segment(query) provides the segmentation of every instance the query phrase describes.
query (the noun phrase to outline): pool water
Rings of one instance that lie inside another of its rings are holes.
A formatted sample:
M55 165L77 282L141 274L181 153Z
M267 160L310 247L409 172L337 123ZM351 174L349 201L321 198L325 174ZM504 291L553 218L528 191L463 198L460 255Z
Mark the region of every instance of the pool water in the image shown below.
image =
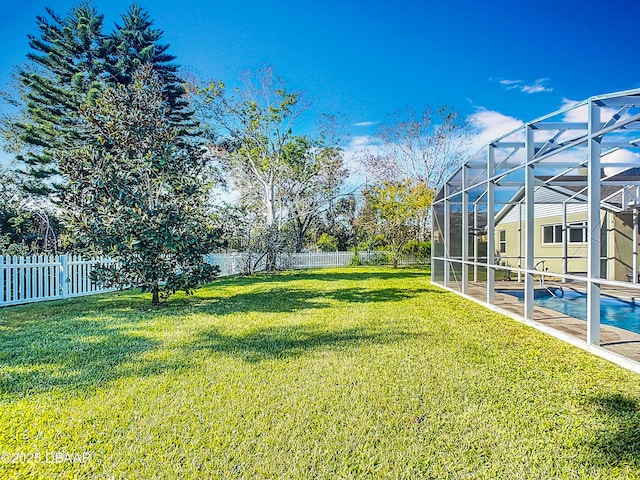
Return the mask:
M602 295L600 300L601 306L601 323L640 333L640 300L637 299L633 302ZM586 321L587 315L587 300L586 295L569 288L564 288L563 293L555 297L550 295L536 296L534 304ZM500 290L497 292L515 296L522 302L525 294L522 290Z

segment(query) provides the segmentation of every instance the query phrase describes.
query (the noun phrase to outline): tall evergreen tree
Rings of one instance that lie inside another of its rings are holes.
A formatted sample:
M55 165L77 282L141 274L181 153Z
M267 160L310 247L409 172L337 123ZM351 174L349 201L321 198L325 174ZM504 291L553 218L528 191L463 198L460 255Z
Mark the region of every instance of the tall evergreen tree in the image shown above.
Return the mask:
M147 12L133 4L122 18L122 25L116 24L113 33L103 33L103 16L88 2L82 2L72 8L65 17L58 16L51 8L46 8L48 16L37 16L39 35L29 37L30 51L27 56L27 64L18 70L17 79L21 98L18 103L21 107L18 118L10 119L4 127L5 136L9 137L23 168L25 188L32 193L46 195L59 191L64 186L56 183L59 179L56 159L61 153L94 141L82 129L79 114L81 107L93 104L105 88L130 84L135 71L145 64L151 65L161 80L169 119L178 129L178 139L197 130L185 93L182 80L178 74L178 66L173 63L174 57L166 53L169 46L160 43L163 32L154 28Z
M154 70L163 83L163 93L169 108L169 118L173 124L179 127L182 135L190 131L197 125L193 121L193 114L185 97L186 92L183 80L178 73L178 66L173 61L176 57L167 53L169 45L160 43L164 31L153 28L153 22L145 10L133 4L122 17L122 24L116 23L114 32L109 37L110 72L116 83L125 85L129 84L135 71L141 66L147 64L152 65Z
M32 50L27 55L28 63L16 73L23 105L22 117L9 126L10 132L20 146L21 151L17 158L25 164L26 188L34 193L45 194L50 193L56 188L50 181L56 178L57 170L54 159L55 154L81 142L83 136L79 126L78 112L81 105L92 100L99 92L106 73L103 28L103 18L90 3L81 3L71 9L66 17L60 17L50 8L45 9L50 18L42 16L36 17L40 36L29 35L29 44Z

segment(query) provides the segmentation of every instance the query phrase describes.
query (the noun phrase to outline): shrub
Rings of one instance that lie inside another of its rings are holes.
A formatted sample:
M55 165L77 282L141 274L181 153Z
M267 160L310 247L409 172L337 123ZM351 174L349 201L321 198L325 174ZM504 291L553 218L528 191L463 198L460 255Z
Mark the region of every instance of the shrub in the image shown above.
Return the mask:
M404 247L402 252L405 254L413 254L417 263L424 264L429 262L431 257L431 241L409 241Z
M326 233L322 233L317 241L317 246L323 251L336 251L338 248L338 239L334 236L330 235Z

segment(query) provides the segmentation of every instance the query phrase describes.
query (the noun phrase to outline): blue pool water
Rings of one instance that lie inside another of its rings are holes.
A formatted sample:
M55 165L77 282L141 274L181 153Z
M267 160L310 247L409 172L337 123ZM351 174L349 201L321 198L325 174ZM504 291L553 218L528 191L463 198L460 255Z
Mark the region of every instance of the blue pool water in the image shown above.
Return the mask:
M601 298L601 323L621 328L638 333L640 333L640 300L636 299L634 303L616 298L602 295ZM586 321L587 315L587 302L586 295L569 288L564 288L562 293L555 297L548 295L536 296L534 300L534 304ZM522 303L524 295L523 290L498 290L499 293L503 293L517 297Z

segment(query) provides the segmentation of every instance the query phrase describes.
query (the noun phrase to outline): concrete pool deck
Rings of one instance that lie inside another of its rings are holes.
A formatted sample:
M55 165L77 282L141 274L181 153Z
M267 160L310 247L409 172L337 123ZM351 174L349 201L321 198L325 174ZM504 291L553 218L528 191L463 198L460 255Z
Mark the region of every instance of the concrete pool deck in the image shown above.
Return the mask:
M636 362L640 365L640 334L608 325L600 325L600 347L615 354ZM534 322L546 326L580 340L586 344L586 322L550 309L534 305ZM500 310L523 322L524 306L516 297L504 292L510 290L523 290L523 284L511 281L495 281L495 290L502 290L495 293L495 307ZM469 282L467 295L482 302L486 302L486 284ZM604 287L601 293L628 299L640 297L640 291L631 289L618 289L614 291ZM547 286L556 287L571 288L571 285L552 282L547 282Z

